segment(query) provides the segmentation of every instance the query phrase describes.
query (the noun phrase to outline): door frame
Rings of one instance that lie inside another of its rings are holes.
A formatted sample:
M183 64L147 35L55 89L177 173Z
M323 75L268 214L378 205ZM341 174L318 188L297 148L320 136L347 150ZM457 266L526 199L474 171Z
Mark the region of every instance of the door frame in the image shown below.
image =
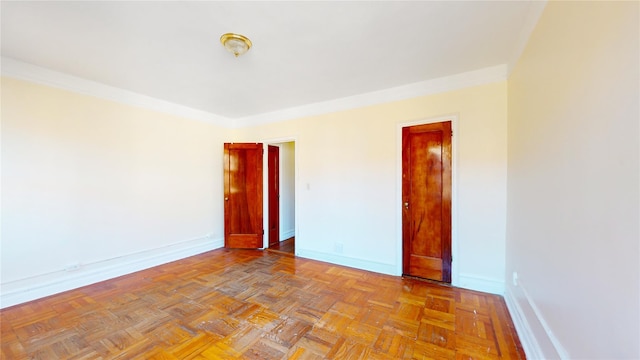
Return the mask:
M299 212L299 193L300 187L298 183L298 173L299 169L298 162L298 151L299 145L297 139L294 137L283 137L281 138L263 139L257 142L263 143L263 147L266 154L267 154L269 145L275 145L283 143L292 142L294 143L294 206L294 219L295 225L294 227L296 247L296 256L297 254L297 244L299 244L301 240L299 232L298 216ZM268 156L264 155L263 158L263 179L263 199L268 199ZM268 228L268 201L264 201L263 204L263 222L266 230ZM269 242L268 231L267 231L263 240L263 245L265 249L269 247Z
M396 209L397 237L396 250L397 248L396 265L396 275L402 276L403 260L402 211L402 175L403 171L402 166L402 129L406 127L429 124L447 121L451 121L451 127L453 134L451 141L452 155L451 171L452 175L451 184L451 252L452 259L451 270L451 283L454 287L459 285L458 259L458 225L457 212L458 204L457 183L458 133L458 114L449 115L427 118L406 122L397 123L396 135L396 140L397 147L396 162L397 166L396 173Z

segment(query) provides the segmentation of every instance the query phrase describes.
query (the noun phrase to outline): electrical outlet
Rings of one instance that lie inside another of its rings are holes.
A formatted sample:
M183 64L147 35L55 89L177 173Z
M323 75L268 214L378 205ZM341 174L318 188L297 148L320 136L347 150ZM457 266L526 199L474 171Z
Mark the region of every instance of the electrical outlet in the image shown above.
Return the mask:
M343 253L343 244L338 242L337 241L334 245L334 252L337 253Z
M512 281L514 286L518 286L518 273L514 271L512 274Z

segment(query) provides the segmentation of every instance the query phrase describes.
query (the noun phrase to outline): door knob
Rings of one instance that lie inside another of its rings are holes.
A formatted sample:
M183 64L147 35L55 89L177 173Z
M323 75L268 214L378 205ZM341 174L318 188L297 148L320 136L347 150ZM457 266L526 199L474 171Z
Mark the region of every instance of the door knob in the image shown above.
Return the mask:
M409 202L404 202L404 206L406 210L407 209L409 208Z
M225 197L224 200L227 201L229 200L228 197Z

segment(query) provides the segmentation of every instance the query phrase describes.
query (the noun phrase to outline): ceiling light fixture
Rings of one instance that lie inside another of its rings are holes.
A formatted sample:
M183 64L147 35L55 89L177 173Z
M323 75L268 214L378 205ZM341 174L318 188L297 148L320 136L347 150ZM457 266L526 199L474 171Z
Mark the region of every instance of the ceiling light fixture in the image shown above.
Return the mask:
M221 36L220 41L227 50L234 54L235 57L242 55L248 51L252 47L252 42L246 37L242 35L233 33L226 33Z

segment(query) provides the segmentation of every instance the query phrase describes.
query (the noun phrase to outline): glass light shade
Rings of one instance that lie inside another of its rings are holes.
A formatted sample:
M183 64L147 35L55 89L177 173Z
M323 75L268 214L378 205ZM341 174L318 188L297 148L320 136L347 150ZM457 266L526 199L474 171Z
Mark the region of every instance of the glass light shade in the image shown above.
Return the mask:
M251 48L252 44L250 40L246 37L242 35L232 33L228 33L222 35L220 39L221 42L227 50L234 54L237 57L244 54Z

